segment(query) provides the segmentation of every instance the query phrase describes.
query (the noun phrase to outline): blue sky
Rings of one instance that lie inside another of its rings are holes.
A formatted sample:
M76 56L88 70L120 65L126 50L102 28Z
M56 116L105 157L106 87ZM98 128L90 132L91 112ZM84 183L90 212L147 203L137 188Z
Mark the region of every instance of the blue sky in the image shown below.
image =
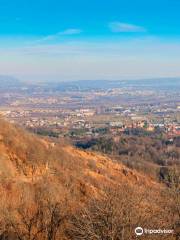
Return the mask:
M180 76L180 20L179 14L180 10L180 0L153 0L149 1L139 0L90 0L42 0L0 0L0 74L14 75L22 79L35 81L42 80L66 80L89 79L117 79L163 77L176 77Z

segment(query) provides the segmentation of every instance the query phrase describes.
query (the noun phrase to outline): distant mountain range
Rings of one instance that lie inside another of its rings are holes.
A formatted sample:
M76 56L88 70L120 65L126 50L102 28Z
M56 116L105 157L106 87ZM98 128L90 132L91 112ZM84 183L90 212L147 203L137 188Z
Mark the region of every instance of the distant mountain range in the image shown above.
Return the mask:
M58 91L73 91L78 90L82 91L93 90L107 90L113 88L118 88L129 87L141 89L150 89L169 90L167 91L176 90L180 90L180 78L156 78L152 79L130 80L88 80L72 81L56 82L52 81L46 82L40 84L38 83L34 83L34 82L30 84L20 80L12 76L0 75L0 89L18 88L21 87L40 87L45 90Z
M22 85L22 82L16 78L11 76L1 75L0 76L0 87L1 89L4 88L2 89L7 88L18 87Z
M78 90L82 91L91 90L97 89L95 90L107 90L113 88L118 88L129 87L141 89L147 89L172 90L176 90L180 89L180 78L162 78L160 79L156 79L133 80L113 80L115 81L109 80L85 80L66 82L49 82L45 84L45 87L50 88L53 90L58 91L67 91L65 90L71 91Z

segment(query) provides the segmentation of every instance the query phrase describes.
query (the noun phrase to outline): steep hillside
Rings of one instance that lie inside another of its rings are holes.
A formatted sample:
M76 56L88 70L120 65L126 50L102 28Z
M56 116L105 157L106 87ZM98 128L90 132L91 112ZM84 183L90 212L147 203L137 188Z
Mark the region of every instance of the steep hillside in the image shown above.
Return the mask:
M146 186L154 186L159 187L159 185L151 180L151 179L140 174L135 171L129 169L121 164L114 162L104 155L96 153L80 150L68 145L64 145L57 143L53 143L46 139L42 139L26 132L18 127L12 125L3 120L0 120L0 175L7 179L12 179L15 181L29 182L30 183L39 181L44 177L53 178L57 178L60 180L68 180L71 175L74 177L73 181L84 180L84 184L94 189L94 185L127 182L130 184Z
M81 208L87 208L90 213L84 221L83 224L87 221L97 206L99 206L97 212L102 208L112 205L117 207L118 211L122 208L121 214L134 214L133 221L127 231L127 237L123 239L133 239L134 234L133 227L141 221L145 224L154 216L154 220L150 222L157 225L157 216L161 216L161 225L169 224L169 219L162 218L163 204L166 203L161 193L164 191L164 186L154 181L150 178L128 168L121 164L111 160L107 156L91 152L80 150L68 145L58 143L53 143L49 140L40 138L12 125L1 119L0 122L0 190L1 194L0 207L0 219L2 224L2 228L0 234L8 239L78 239L106 239L104 238L94 238L87 235L89 230L83 225L84 230L83 237L79 237L79 230L82 226L77 227L81 222L82 216ZM57 226L53 221L54 235L48 238L49 230L48 226L53 222L44 219L52 219L54 213L56 213ZM66 216L61 226L59 216L59 211ZM115 220L123 218L118 215ZM92 205L96 200L96 203L92 210ZM106 238L117 240L120 238ZM32 224L31 229L27 223ZM40 226L46 226L39 230ZM24 237L18 238L19 234ZM110 205L104 203L112 202Z

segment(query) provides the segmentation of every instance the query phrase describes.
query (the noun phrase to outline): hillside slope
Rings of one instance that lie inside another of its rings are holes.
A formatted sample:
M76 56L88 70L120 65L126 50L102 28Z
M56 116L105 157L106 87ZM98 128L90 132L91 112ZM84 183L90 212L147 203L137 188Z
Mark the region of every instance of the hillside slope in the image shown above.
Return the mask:
M8 179L12 179L13 181L32 182L40 181L44 176L48 176L48 178L54 178L58 177L61 180L67 176L67 182L68 180L68 174L74 176L74 180L78 180L83 179L86 184L94 188L93 183L101 183L105 184L123 182L127 182L130 184L146 185L159 187L159 185L149 178L129 169L121 164L114 162L106 156L96 153L80 150L68 145L63 145L51 142L46 139L42 139L23 130L16 126L14 126L1 119L0 122L0 175Z
M47 139L43 139L29 133L1 119L0 122L0 190L1 194L0 207L0 219L3 227L0 231L0 235L6 234L7 239L18 239L19 234L25 234L24 240L29 239L50 239L47 237L47 227L51 224L44 219L52 219L52 217L39 217L39 212L48 214L54 214L53 205L56 213L57 202L61 207L61 212L66 212L65 224L61 230L55 231L55 235L53 239L95 239L87 236L89 230L84 226L85 230L82 238L76 237L75 233L70 231L77 225L74 225L74 219L81 222L82 217L79 211L82 207L92 208L92 202L97 201L92 211L98 206L95 217L100 209L114 204L118 210L122 209L123 214L134 215L132 224L127 233L127 240L132 236L132 226L139 223L140 219L145 225L151 218L151 224L157 224L157 218L158 214L162 214L163 204L160 208L160 203L164 202L160 192L163 191L164 187L150 178L128 168L121 164L111 160L107 156L91 152L82 151L69 145L54 143ZM43 221L40 226L47 226L41 231L39 231L39 221ZM33 224L33 228L29 229L29 225L23 225L27 222ZM161 224L167 224L168 220L161 219ZM26 235L28 231L31 231L32 237ZM81 227L75 230L78 235ZM9 237L12 231L14 238ZM115 216L116 220L123 217ZM43 211L38 208L43 205ZM36 217L38 221L31 220ZM107 205L108 201L112 204ZM44 207L45 202L47 204L45 208ZM106 239L101 237L97 239ZM36 234L33 232L37 229ZM87 219L90 219L88 214ZM153 222L152 217L155 217Z

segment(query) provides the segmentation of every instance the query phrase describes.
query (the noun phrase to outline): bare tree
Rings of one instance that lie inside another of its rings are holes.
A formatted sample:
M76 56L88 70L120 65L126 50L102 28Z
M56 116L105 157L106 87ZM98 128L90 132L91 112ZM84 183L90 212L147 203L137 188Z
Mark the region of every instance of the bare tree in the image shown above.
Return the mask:
M9 213L6 222L7 222L6 227L6 232L14 234L14 239L23 240L40 240L38 239L47 240L53 240L57 239L60 230L64 223L67 218L66 214L62 210L62 203L58 202L53 202L49 201L41 201L29 205L23 204L12 213Z
M135 238L134 229L141 223L145 223L148 219L149 215L145 208L144 214L140 209L144 199L144 196L138 196L131 188L126 185L119 187L114 189L110 189L106 190L106 194L100 199L93 199L86 208L85 206L82 210L71 216L70 224L67 229L66 234L69 239L76 240L127 240Z
M168 186L166 194L166 201L168 205L168 210L167 214L169 219L170 225L174 230L174 233L176 240L179 240L180 238L180 172L178 168L174 168L170 170L166 178L166 182Z

